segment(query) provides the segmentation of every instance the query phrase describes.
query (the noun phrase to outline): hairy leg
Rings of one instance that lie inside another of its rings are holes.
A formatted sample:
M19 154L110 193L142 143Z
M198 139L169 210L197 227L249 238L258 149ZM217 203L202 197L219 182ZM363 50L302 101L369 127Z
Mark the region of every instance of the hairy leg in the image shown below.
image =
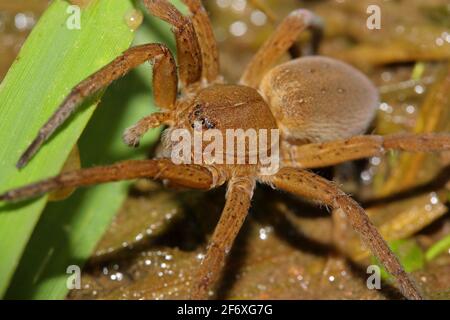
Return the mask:
M144 3L152 15L153 15L165 21L173 26L173 31L175 35L177 47L177 56L179 68L179 76L184 89L190 85L200 80L202 71L202 60L201 51L195 30L192 22L190 18L185 16L167 0L144 0Z
M303 168L314 168L335 165L347 161L381 155L388 150L397 150L411 152L436 152L450 150L450 133L429 133L425 134L400 134L385 136L368 135L364 136L358 136L347 139L314 144L296 145L286 144L282 146L283 161L285 165Z
M74 188L110 182L135 179L140 178L150 178L162 180L166 179L178 185L195 189L210 189L224 182L216 180L214 176L217 173L212 169L195 165L175 165L168 159L160 159L158 160L135 160L121 162L110 166L96 167L68 172L62 174L58 176L0 194L0 201L18 201L42 195L49 192L66 188Z
M153 96L156 106L163 110L174 110L178 93L178 80L177 67L173 56L169 51L168 53L155 57L153 67L153 75L152 86Z
M171 113L167 113L157 112L143 118L134 125L126 130L123 135L123 140L126 144L130 146L135 147L139 146L140 140L150 129L158 127L165 124L169 125L173 124L173 116Z
M230 250L236 237L244 222L249 209L255 185L255 179L248 177L233 177L229 182L225 206L218 224L208 245L207 252L200 266L196 275L192 294L191 298L196 300L201 299L207 299L209 296L209 291L212 290L220 276L221 271L225 263L226 257Z
M219 53L217 45L210 20L206 11L202 4L201 0L182 0L188 7L192 14L192 18L194 26L198 39L201 50L203 66L202 71L202 78L209 82L214 82L219 76L220 68Z
M39 131L37 136L21 157L17 164L18 169L24 167L43 144L65 121L76 109L79 104L87 97L96 93L127 73L134 68L145 62L157 58L156 78L162 78L161 73L168 74L164 81L165 85L158 88L155 92L156 101L174 101L176 98L176 90L177 80L176 75L173 71L175 67L172 56L169 50L166 46L159 44L148 44L131 48L126 51L120 56L73 88L70 93L58 108L52 116ZM163 105L160 107L171 107Z
M313 43L319 43L322 32L322 25L320 19L311 12L302 8L293 12L283 20L274 33L259 50L247 66L240 81L241 84L247 85L256 88L258 87L264 75L277 61L295 42L303 31L308 28L311 28L313 32Z
M274 176L260 177L264 182L269 183L280 189L290 192L303 197L319 201L334 208L343 210L354 230L358 232L363 241L385 267L389 273L395 277L398 283L400 290L407 299L422 299L420 292L404 270L398 260L369 219L363 208L354 200L343 192L333 183L323 178L308 171L291 168L283 168Z

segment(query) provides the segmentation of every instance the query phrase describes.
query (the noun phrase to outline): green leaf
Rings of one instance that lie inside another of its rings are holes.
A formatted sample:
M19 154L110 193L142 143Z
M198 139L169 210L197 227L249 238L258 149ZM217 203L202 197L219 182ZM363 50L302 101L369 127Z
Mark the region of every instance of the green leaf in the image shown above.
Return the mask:
M123 1L93 0L87 8L81 11L81 30L68 30L66 23L70 14L66 11L69 4L65 1L55 0L44 14L24 45L18 57L0 86L0 140L2 144L0 151L0 191L23 185L58 173L73 146L79 137L93 111L93 106L86 103L72 120L50 140L25 169L20 172L15 168L15 164L40 127L50 116L74 85L113 59L129 46L133 38L133 33L126 24L123 17L127 11L133 8L131 1ZM42 199L11 205L0 204L0 250L1 254L0 273L0 298L4 294L25 247L45 205L47 199Z
M433 260L435 258L446 251L450 249L450 235L448 235L431 246L426 252L426 260L429 261Z

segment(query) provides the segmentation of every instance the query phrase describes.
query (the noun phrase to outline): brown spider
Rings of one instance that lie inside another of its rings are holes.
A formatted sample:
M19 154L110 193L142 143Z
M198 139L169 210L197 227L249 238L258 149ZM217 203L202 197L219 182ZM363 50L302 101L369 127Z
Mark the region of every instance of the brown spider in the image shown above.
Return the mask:
M84 186L128 179L145 178L164 179L178 186L207 190L228 183L225 207L197 273L191 295L195 299L206 299L218 280L227 255L247 215L256 182L260 182L322 203L335 209L343 209L351 224L374 254L397 280L399 288L407 299L421 299L421 294L359 204L329 181L307 170L382 154L387 150L402 150L412 152L430 152L450 149L450 134L405 134L381 137L373 135L354 136L365 132L379 103L376 89L362 73L341 62L323 57L307 57L296 59L272 68L278 60L294 43L305 29L320 30L319 18L307 10L296 10L284 19L274 33L253 58L245 70L239 84L233 85L224 83L219 73L219 54L208 16L199 0L183 0L191 11L192 17L184 16L166 0L144 0L145 5L153 15L171 24L176 38L178 57L178 68L170 51L164 44L147 44L131 48L106 66L76 86L44 126L16 165L20 168L24 166L51 135L75 110L82 100L104 88L137 66L147 61L154 61L153 77L154 98L161 111L144 118L124 133L124 141L130 145L137 145L141 137L150 129L165 124L172 129L183 128L191 131L198 130L193 122L198 121L204 126L200 130L214 128L222 132L228 129L280 129L280 170L270 175L261 175L262 164L186 164L176 165L168 158L123 162L109 166L74 171L1 194L0 200L15 201L40 195L60 188ZM178 97L178 75L180 79L181 93Z

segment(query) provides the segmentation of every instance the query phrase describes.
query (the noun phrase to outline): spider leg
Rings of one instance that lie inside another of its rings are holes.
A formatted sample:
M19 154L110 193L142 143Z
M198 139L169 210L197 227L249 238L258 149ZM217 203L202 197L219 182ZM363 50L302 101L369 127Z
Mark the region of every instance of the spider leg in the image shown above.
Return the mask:
M179 76L184 89L190 85L200 80L202 72L202 55L198 40L194 28L194 26L190 18L185 16L174 6L166 0L144 0L144 3L152 15L153 15L165 21L173 26L173 32L175 35L177 47L177 56L179 68Z
M160 103L167 102L167 105L159 105L164 108L170 108L175 101L177 92L177 85L176 68L173 62L172 54L166 46L159 44L147 44L128 49L123 54L101 69L74 87L70 93L50 118L39 131L37 136L23 154L19 160L16 166L20 168L24 167L39 149L45 141L47 141L57 128L59 128L85 98L96 93L141 64L152 59L156 59L155 67L155 79L165 79L156 87L155 94L156 101Z
M296 145L287 144L282 146L283 161L285 165L303 168L314 168L335 165L347 161L360 159L380 155L389 150L397 150L411 152L436 152L450 150L450 133L427 133L425 134L400 134L384 136L368 135L362 136L358 136L347 139L314 144Z
M130 146L135 147L139 146L140 140L150 129L158 127L161 125L165 124L169 125L172 124L173 118L171 113L167 113L157 112L145 117L140 120L134 125L126 129L123 135L123 140L126 144Z
M168 50L162 55L154 57L152 86L154 102L160 109L167 110L173 110L177 99L178 89L178 80L177 67L173 56L171 52Z
M215 81L219 76L220 69L219 54L217 43L215 39L211 22L201 0L182 0L188 7L192 14L192 19L199 43L201 49L203 65L202 72L202 78L209 82Z
M209 292L216 283L220 276L220 272L225 264L226 257L230 250L236 237L244 222L249 209L255 185L255 180L250 177L234 177L229 181L226 199L226 203L221 216L220 220L208 245L207 252L196 274L194 286L191 298L196 300L209 298Z
M264 75L277 61L295 42L303 31L308 28L312 29L313 33L313 46L317 46L320 41L322 33L322 25L321 20L310 11L304 9L300 9L293 12L283 20L269 39L262 46L247 66L240 81L241 84L247 85L256 88L258 87Z
M265 182L269 183L280 189L308 198L317 200L336 209L341 209L345 212L348 219L354 230L358 232L366 245L385 267L389 273L395 277L399 285L400 290L407 299L422 299L420 292L412 281L373 224L372 224L364 210L357 202L347 195L331 182L317 175L308 171L291 168L283 168L275 176L262 176L261 179Z
M180 186L196 189L210 189L224 182L216 180L214 176L215 172L205 167L194 165L175 165L168 159L159 159L157 160L134 160L121 162L108 166L96 167L63 173L61 175L0 194L0 201L4 201L13 202L39 196L49 192L66 188L74 188L110 182L135 179L140 178L152 178L161 180L166 179Z

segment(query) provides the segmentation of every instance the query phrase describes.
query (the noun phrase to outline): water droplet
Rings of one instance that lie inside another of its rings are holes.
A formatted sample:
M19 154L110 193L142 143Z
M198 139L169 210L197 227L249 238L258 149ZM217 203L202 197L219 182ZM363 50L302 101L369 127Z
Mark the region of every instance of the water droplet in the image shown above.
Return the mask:
M123 279L123 274L119 272L116 273L111 275L110 278L111 280L116 281L122 281Z
M385 112L388 113L392 113L393 111L393 107L386 103L381 103L379 107L380 110Z
M173 256L171 255L167 255L166 254L165 259L168 261L172 260Z
M198 253L200 254L197 254L196 258L199 260L203 260L205 256L206 255L202 253Z
M406 108L406 112L409 114L414 114L416 110L416 108L412 105L408 105Z
M139 241L143 239L143 234L141 233L139 233L135 238L136 241Z
M35 25L35 19L33 14L31 13L18 13L14 18L15 27L20 31L29 30Z
M257 286L258 290L263 291L267 290L267 287L265 285L259 284Z
M381 158L379 157L372 157L370 161L372 165L376 166L380 165L381 161Z
M268 226L268 227L261 228L259 231L259 238L262 240L267 240L269 235L273 230L272 227Z
M232 0L217 0L216 2L219 7L222 8L226 8L230 6L232 2Z
M259 238L262 240L266 240L267 239L267 235L263 229L261 229L260 232Z
M126 13L124 18L126 23L130 28L133 31L137 30L142 23L144 18L142 13L140 10L132 9Z
M248 28L246 23L242 21L236 21L230 25L229 31L233 36L240 37L246 34Z
M431 192L431 196L430 200L431 204L435 205L439 203L439 199L436 193L434 191L432 194Z
M232 9L236 11L241 12L245 10L247 5L247 1L245 0L233 0L231 5Z
M362 172L360 176L363 181L363 182L367 183L371 181L372 177L369 171L367 170L366 170Z
M424 87L420 85L416 85L414 89L417 94L419 94L419 95L424 93L425 91Z

